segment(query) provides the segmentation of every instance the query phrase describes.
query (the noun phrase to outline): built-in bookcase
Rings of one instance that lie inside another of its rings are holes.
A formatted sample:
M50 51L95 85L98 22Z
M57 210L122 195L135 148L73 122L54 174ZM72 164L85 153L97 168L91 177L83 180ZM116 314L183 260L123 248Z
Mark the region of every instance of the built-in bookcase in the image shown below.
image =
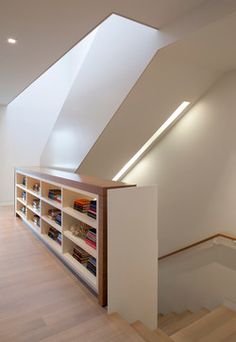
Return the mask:
M17 216L21 218L42 241L68 266L96 292L101 305L106 305L107 297L107 236L106 229L107 219L106 192L108 188L128 186L122 183L110 182L110 187L101 185L97 186L97 179L94 186L92 181L81 182L80 176L78 183L74 179L76 175L67 173L67 178L61 178L59 170L57 173L60 176L50 176L51 171L40 170L17 169L15 178L16 182L15 193L15 208ZM91 217L85 212L80 212L74 208L74 202L80 199L85 199L89 201L96 201L96 218ZM79 236L75 234L72 227L77 227L85 224L87 229L96 232L96 246L89 244L85 236ZM89 260L96 264L96 274L89 268L87 263L78 261L75 252L78 249L84 253ZM50 210L60 215L61 222L49 216ZM57 198L49 198L49 193L53 190L58 194ZM56 240L54 236L58 236Z

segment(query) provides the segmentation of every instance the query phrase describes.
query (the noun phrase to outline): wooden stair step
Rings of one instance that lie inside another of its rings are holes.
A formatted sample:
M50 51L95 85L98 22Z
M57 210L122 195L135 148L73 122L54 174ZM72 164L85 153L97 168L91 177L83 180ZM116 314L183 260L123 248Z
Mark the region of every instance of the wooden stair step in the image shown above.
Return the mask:
M166 328L167 329L180 320L192 314L189 310L186 310L181 313L177 314L177 313L172 312L168 314L160 321L158 321L158 327L166 332Z
M157 335L145 326L142 322L138 321L135 322L131 324L132 328L136 330L136 332L145 340L143 341L150 342L157 342Z
M229 320L229 321L215 329L200 340L203 342L208 342L215 341L213 342L228 341L236 341L236 317Z
M134 329L133 329L129 323L123 319L122 318L118 313L114 313L108 316L110 321L112 321L116 326L118 328L124 332L125 333L126 333L129 338L128 342L129 341L142 342L146 341L137 333L138 332Z
M203 317L209 313L209 310L208 310L204 308L195 313L190 313L187 315L182 316L182 318L180 318L176 321L173 322L169 324L165 327L163 327L163 331L169 336L186 327Z
M219 338L219 334L227 336L227 332L225 329L228 325L232 326L232 324L235 324L235 331L236 331L236 326L235 322L236 316L235 312L223 306L221 306L206 315L188 326L180 330L176 333L170 336L175 342L210 341L215 342L223 340ZM210 339L207 338L210 336Z
M166 327L174 322L178 320L178 315L176 313L172 312L169 313L164 316L158 321L158 326L161 330L162 329Z
M156 329L154 333L156 334L158 338L157 341L160 342L173 342L172 338L165 334L161 329Z

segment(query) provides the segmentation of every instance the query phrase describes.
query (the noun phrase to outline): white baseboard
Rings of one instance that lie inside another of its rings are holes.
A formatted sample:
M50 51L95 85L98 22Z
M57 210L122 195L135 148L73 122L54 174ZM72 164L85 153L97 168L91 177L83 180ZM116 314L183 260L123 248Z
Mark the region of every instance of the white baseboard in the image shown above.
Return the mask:
M224 302L223 303L226 308L227 306L227 308L232 310L236 312L236 302L231 300L227 298L224 298Z
M13 206L14 204L14 202L12 201L8 201L10 202L0 202L0 206Z

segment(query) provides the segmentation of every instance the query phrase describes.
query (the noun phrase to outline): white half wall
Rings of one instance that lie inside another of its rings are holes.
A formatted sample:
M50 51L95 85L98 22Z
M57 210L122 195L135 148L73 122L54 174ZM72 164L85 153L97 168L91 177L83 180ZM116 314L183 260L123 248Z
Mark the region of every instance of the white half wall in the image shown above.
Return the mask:
M89 48L92 37L90 36L87 41L72 49L63 59L59 61L28 88L7 107L0 107L0 154L2 157L0 171L0 205L9 204L13 203L14 193L14 167L19 166L35 166L39 165L41 153L46 143L76 75L84 59Z
M159 262L159 288L158 292L159 306L159 312L165 314L169 312L182 312L186 310L197 311L204 307L211 310L220 305L232 306L236 301L235 287L236 285L236 264L235 260L236 254L235 245L231 247L219 244L214 246L211 241L212 247L207 246L195 249L164 260ZM233 308L235 311L235 303Z
M228 73L214 85L156 145L152 149L129 173L123 180L141 185L158 184L159 194L159 256L167 253L215 233L223 231L236 235L236 217L235 213L236 193L236 140L235 136L236 124L235 110L236 106L236 70Z
M98 138L137 80L156 52L158 47L159 37L158 31L121 17L116 15L112 15L97 28L97 33L94 41L76 79L55 125L49 140L45 147L41 157L41 165L44 166L73 171L76 170Z
M112 313L117 312L130 323L139 320L152 330L157 329L157 292L158 288L157 283L157 274L158 270L157 259L158 254L157 247L157 189L154 185L147 187L134 187L111 190L108 191L108 294L108 313Z

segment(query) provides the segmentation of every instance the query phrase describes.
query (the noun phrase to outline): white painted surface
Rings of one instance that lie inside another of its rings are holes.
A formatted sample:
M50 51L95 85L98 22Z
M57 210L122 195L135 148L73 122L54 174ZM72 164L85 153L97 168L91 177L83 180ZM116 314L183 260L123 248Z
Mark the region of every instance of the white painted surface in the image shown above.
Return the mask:
M96 36L63 107L47 144L44 149L41 159L42 166L71 170L76 170L86 155L98 138L133 86L136 81L152 58L158 47L159 35L157 31L126 19L113 15L106 20L97 30Z
M39 165L40 156L54 125L62 106L82 61L89 47L88 41L70 51L70 53L57 63L42 76L7 107L0 107L0 153L1 157L0 180L0 203L12 203L14 191L14 167L19 166L28 166Z
M235 156L236 146L235 134L236 120L235 112L236 102L236 71L229 73L215 84L209 91L169 132L165 137L156 144L153 148L125 178L125 182L137 183L143 185L157 183L159 191L159 255L162 255L220 231L236 234L236 218L235 214L236 192L236 160Z
M204 248L197 248L159 262L159 290L158 294L159 308L159 312L164 313L172 311L181 312L185 310L197 311L203 307L207 308L211 310L224 303L228 307L235 310L236 295L235 291L236 281L236 263L235 259L236 253L235 247L221 245L219 241L219 244Z
M236 12L226 17L198 30L172 45L158 51L151 63L106 128L103 133L89 152L80 166L78 172L112 179L117 173L137 152L166 120L182 101L186 100L195 103L214 83L220 77L226 72L236 69L236 46L233 42L236 29ZM225 5L217 1L216 7ZM163 33L164 28L159 33L159 39Z
M83 161L78 170L79 173L110 179L112 179L117 173L137 152L162 125L183 101L189 101L193 103L199 99L219 76L219 72L191 62L191 60L180 60L175 59L175 51L177 47L174 45L159 51L127 97Z
M65 0L42 0L38 3L27 0L16 1L12 0L1 0L0 25L1 38L0 85L0 103L7 103L33 81L97 25L113 12L164 30L162 40L164 45L206 24L235 10L236 4L234 0L210 0L206 1L200 0L146 0L144 5L143 0L129 1L105 0L101 1ZM17 46L10 46L5 42L8 36L16 37L18 41Z
M139 320L145 324L151 329L157 328L157 188L153 186L151 187L117 189L108 191L108 293L108 313L117 312L130 323Z

